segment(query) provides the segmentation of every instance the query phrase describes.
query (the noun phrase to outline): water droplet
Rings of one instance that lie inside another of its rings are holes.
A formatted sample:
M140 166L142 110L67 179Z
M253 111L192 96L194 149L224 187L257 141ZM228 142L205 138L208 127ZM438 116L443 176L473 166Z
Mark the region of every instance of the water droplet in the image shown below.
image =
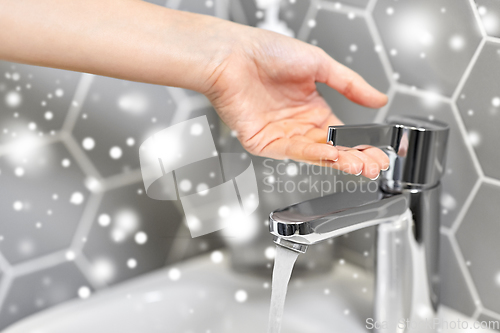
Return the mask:
M24 168L20 167L16 167L18 168L15 168L14 172L17 177L22 177L25 173L25 172Z
M44 115L44 118L47 120L52 120L53 118L53 113L50 111L46 111Z
M15 201L13 204L13 207L15 211L20 211L23 207L23 203L19 201Z
M117 146L115 146L110 149L109 154L111 158L116 160L121 158L123 153L121 148Z
M192 185L191 181L187 179L183 179L179 184L179 187L181 191L186 192L190 191L192 187Z
M142 245L146 243L148 239L148 237L146 233L142 231L136 233L134 238L136 243Z
M142 113L147 110L149 106L149 102L146 96L141 93L137 92L133 92L131 93L125 94L119 97L117 103L119 108L123 111L134 114L138 114Z
M65 256L66 260L71 261L73 261L76 257L76 256L75 252L71 251L67 251L65 254Z
M9 107L14 108L18 107L21 104L22 100L21 96L18 92L14 91L10 91L12 92L7 93L5 97L5 102Z
M230 216L231 212L230 208L226 206L221 206L218 210L218 215L222 218L226 218Z
M84 199L84 197L82 193L78 192L75 192L71 195L70 202L75 205L79 205L83 203Z
M57 97L61 97L65 94L64 93L63 89L59 88L55 90L55 94Z
M353 12L349 12L347 16L348 16L348 19L352 20L356 18L356 14Z
M274 259L276 255L276 250L274 246L270 246L265 249L265 257L270 260Z
M398 53L399 52L395 49L391 49L390 51L390 55L392 56L396 56Z
M127 260L127 267L131 269L133 269L137 267L137 261L133 258L131 258Z
M394 13L394 8L392 7L388 7L386 10L386 14L389 15L393 15Z
M106 258L99 258L94 261L91 268L91 274L97 281L108 282L115 278L116 271L114 265L112 261ZM86 242L86 238L84 242Z
M87 286L83 286L78 289L78 295L81 299L85 299L89 298L91 294L91 290Z
M310 28L314 28L316 25L316 21L314 19L310 19L307 23Z
M459 35L455 35L450 38L449 43L450 48L456 51L459 51L463 49L465 45L465 41L463 37Z
M200 230L201 226L201 222L197 217L192 215L188 215L187 217L186 215L186 223L188 227L191 231L196 231Z
M355 44L351 44L349 48L351 52L356 52L358 49L357 45Z
M135 139L131 137L129 137L128 139L127 137L126 143L129 147L130 145L130 147L135 145Z
M100 214L98 218L98 222L100 226L105 227L109 226L111 222L111 219L109 215L107 214Z
M28 125L28 129L33 131L36 130L37 126L36 123L32 122L31 121Z
M95 142L93 138L87 137L82 141L82 145L85 150L92 150L95 146Z
M296 164L295 163L291 163L287 165L286 170L287 175L293 177L297 175L298 173L298 168Z
M192 125L191 124L190 133L190 134L194 136L198 136L202 134L203 132L203 126L201 124L197 123L196 123Z
M240 303L241 303L245 302L248 298L248 295L246 291L244 290L237 290L235 294L235 300Z
M171 268L168 273L169 278L173 281L176 281L180 279L181 275L181 271L177 268L173 267L175 268Z
M454 197L450 194L445 192L445 193L442 194L441 199L441 205L448 210L453 210L456 208L457 204L457 203Z
M494 97L491 102L494 107L499 107L500 105L500 97Z
M481 141L481 137L480 134L474 131L470 131L468 134L468 139L471 145L475 147L479 145Z
M199 195L203 196L207 194L208 194L209 190L208 185L204 183L200 183L199 185L198 183L196 190Z
M214 4L212 0L208 0L205 2L205 6L209 8L211 8L215 5Z
M71 165L71 161L68 159L63 159L61 163L63 167L67 168L68 167Z
M224 257L221 251L213 251L210 256L212 261L212 262L217 263L221 263L223 261Z

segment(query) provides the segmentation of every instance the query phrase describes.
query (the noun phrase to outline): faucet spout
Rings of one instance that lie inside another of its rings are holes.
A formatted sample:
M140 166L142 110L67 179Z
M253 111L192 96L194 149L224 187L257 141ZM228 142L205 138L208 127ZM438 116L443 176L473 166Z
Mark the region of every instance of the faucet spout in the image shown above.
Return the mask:
M305 252L307 246L357 230L391 221L400 216L409 208L409 201L407 195L401 194L394 195L379 193L369 195L363 194L356 200L358 204L347 208L348 201L344 199L345 194L336 193L331 195L313 199L272 212L269 217L271 234L273 234L275 243L298 252Z

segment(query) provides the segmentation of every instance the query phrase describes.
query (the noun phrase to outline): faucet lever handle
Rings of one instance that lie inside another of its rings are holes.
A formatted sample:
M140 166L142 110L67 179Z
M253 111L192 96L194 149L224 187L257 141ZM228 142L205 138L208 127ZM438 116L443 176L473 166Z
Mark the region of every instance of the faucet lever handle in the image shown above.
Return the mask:
M437 121L430 121L424 118L395 116L388 119L388 124L376 124L341 126L329 126L327 141L335 146L354 147L361 145L369 145L384 149L390 158L390 168L387 172L383 171L381 180L386 183L388 188L395 189L433 186L438 183L445 170L445 159L449 128L447 124Z
M363 125L330 126L329 127L327 141L335 146L354 147L360 145L369 145L381 148L391 148L396 152L398 152L403 134L403 126L394 124L367 124Z

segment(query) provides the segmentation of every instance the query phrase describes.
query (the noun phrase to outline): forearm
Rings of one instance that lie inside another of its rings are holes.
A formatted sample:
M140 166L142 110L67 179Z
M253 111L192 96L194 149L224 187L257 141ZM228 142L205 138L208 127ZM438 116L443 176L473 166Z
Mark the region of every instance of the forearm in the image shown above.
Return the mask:
M187 88L203 92L210 87L217 68L231 52L234 43L232 29L243 29L239 26L216 18L172 10L137 0L46 0L42 1L26 0L0 0L0 59L17 62L84 72L136 81Z

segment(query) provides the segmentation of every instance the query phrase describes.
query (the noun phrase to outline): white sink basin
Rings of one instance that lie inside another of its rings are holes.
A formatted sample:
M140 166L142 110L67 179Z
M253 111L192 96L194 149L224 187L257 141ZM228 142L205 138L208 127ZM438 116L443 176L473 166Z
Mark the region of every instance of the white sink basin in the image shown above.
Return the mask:
M270 288L263 285L271 282L262 278L234 273L229 267L227 257L222 263L213 263L208 255L185 262L176 267L181 271L180 279L173 281L169 276L169 267L95 295L89 299L70 302L28 318L6 329L3 333L107 333L111 332L130 333L168 332L177 333L247 333L266 332L270 295ZM366 332L365 319L371 316L372 279L369 273L353 265L339 265L329 274L313 277L292 279L286 305L282 333L347 333ZM449 321L459 319L463 321L469 319L443 306L439 314ZM442 333L452 333L461 331L443 330ZM241 302L245 293L240 290L246 291L247 299ZM239 301L234 297L238 291Z

